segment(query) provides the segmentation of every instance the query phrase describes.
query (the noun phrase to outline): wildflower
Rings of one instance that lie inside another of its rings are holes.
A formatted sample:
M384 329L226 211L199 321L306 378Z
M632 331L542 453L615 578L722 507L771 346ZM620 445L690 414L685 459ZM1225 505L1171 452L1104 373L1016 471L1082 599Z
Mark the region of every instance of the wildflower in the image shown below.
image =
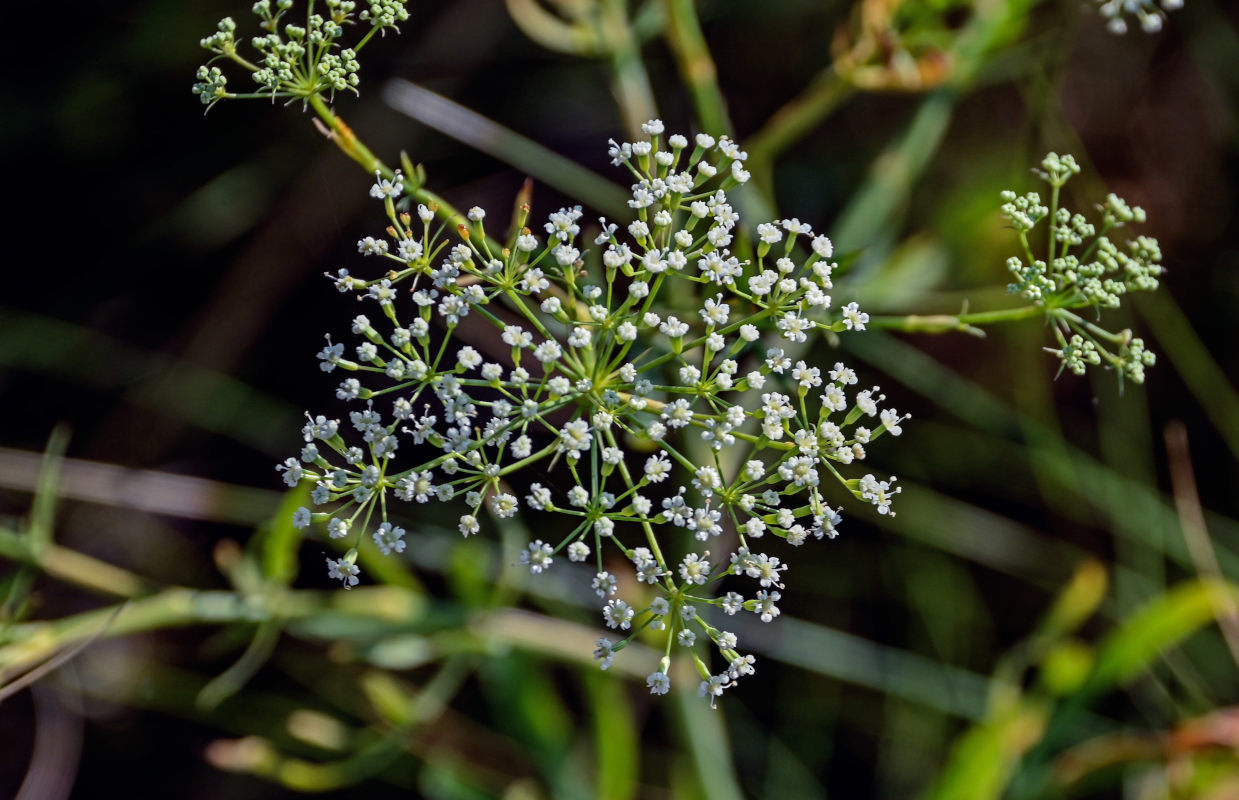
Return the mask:
M405 532L403 528L394 526L389 522L383 522L373 534L373 538L382 555L388 555L393 552L403 552L406 546L404 539Z
M329 578L341 580L346 589L358 584L359 580L358 576L360 571L356 565L345 559L334 560L330 558L326 558Z
M520 555L520 563L529 567L532 574L539 574L553 564L553 548L541 540L535 540Z
M596 641L596 648L593 654L594 658L600 662L600 666L602 670L608 669L614 661L615 654L612 648L613 644L610 639L603 637Z
M636 612L624 601L619 599L612 599L604 608L603 613L607 626L611 628L618 628L626 630L631 627L631 622Z
M865 416L881 418L879 431L898 436L906 416L886 408L876 388L852 392L859 377L843 363L815 364L797 351L820 328L861 331L870 319L853 303L831 310L832 243L795 217L760 225L758 247L744 261L729 250L742 221L724 187L747 179L743 152L732 140L698 136L692 142L651 121L645 142L611 142L611 158L634 175L630 221L602 223L592 251L582 244L581 208L562 208L548 216L536 235L522 230L507 251L485 246L482 208L471 209L460 241L446 245L429 234L430 209L418 208L417 220L390 212L387 237L365 237L358 244L362 253L400 264L367 280L344 271L330 277L335 288L377 301L383 314L353 319L356 361L345 359L346 346L329 340L317 356L322 371L346 370L336 396L352 406L343 432L338 420L311 417L302 429L304 449L277 467L290 486L309 480L332 538L358 537L348 520L381 517L371 536L382 553L402 552L412 535L385 518L392 503L457 503L457 530L466 537L481 533L483 509L501 522L519 513L560 515L574 527L557 547L545 532L521 550L518 561L535 575L550 568L561 549L570 561L608 563L622 551L625 574L654 595L647 605L620 596L620 575L598 570L592 581L608 629L660 631L691 650L715 649L722 669L701 683L712 702L755 666L752 657L735 651L735 637L709 628L697 608L711 604L729 616L747 608L767 622L778 616L787 556L752 552L749 541L771 535L794 546L835 536L840 519L825 497L845 490L891 514L895 480L846 479L839 470L862 458L873 432L854 423ZM667 562L673 536L713 542L726 528L741 539L730 559L701 550ZM751 597L725 586L718 597L706 587L730 574L759 584ZM386 209L404 184L378 175L371 189ZM481 336L460 343L456 331L465 319L491 332L495 353ZM622 645L600 638L594 657L607 669ZM692 463L681 443L695 436L709 445L702 463ZM332 576L351 586L359 574L350 562L331 562ZM670 690L667 665L646 678L652 694ZM1116 219L1137 214L1115 201L1108 212ZM294 523L308 527L317 516L299 508ZM756 405L744 399L750 389L759 393ZM1128 259L1150 257L1151 245Z

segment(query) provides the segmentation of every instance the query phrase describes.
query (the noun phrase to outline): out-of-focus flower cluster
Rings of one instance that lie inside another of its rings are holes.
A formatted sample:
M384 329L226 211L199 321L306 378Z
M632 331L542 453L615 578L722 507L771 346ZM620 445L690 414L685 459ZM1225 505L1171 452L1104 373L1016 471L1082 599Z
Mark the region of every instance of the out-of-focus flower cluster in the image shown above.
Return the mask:
M1156 33L1162 29L1164 12L1177 10L1183 7L1183 0L1090 0L1104 19L1108 30L1112 33L1121 35L1128 31L1128 18L1134 18L1145 33Z
M668 136L657 119L644 125L647 141L610 144L613 163L632 174L631 220L622 226L602 218L597 238L582 242L580 207L559 209L534 231L522 206L506 242L493 241L483 209L470 209L453 245L437 237L434 208L399 209L403 178L378 176L370 194L383 203L390 223L385 236L361 239L358 250L389 268L370 280L343 270L330 276L341 293L356 293L370 308L351 322L355 345L331 341L318 353L320 369L343 376L335 395L356 405L344 421L314 416L303 426L303 451L279 466L289 486L311 482L314 509L298 509L295 525L323 524L331 538L350 538L351 549L327 568L347 585L358 583L357 546L368 535L383 553L400 552L413 537L387 519L392 503L458 503L457 527L464 537L480 532L485 515L500 521L518 514L559 514L565 524L540 526L557 534L529 542L520 559L536 575L565 560L591 563L604 621L617 639L600 638L596 654L603 668L642 630L663 631L666 656L647 682L652 693L668 692L670 653L677 646L691 653L710 701L755 668L733 634L716 626L729 615L751 612L767 622L778 616L786 557L763 552L771 538L795 547L835 536L842 517L830 497L841 490L890 515L895 481L856 469L871 441L886 433L898 436L905 418L843 363L818 367L791 354L818 331L861 331L869 319L856 305L832 299L832 243L795 218L759 224L744 260L733 254L740 219L726 192L748 180L744 153L728 138ZM618 597L615 553L635 577L640 596ZM711 669L699 652L713 647L722 658L722 670Z
M1036 191L1020 196L1011 190L1002 192L1002 213L1015 227L1023 249L1023 257L1012 257L1006 263L1015 280L1007 289L1044 307L1059 347L1046 349L1062 360L1062 368L1082 375L1088 366L1104 364L1117 370L1120 377L1142 384L1145 368L1154 365L1156 356L1126 329L1114 334L1068 310L1077 308L1118 309L1122 296L1131 291L1154 291L1164 270L1157 239L1140 235L1120 246L1110 238L1114 231L1130 223L1145 223L1145 212L1110 193L1100 207L1101 229L1080 214L1059 205L1061 187L1081 169L1072 156L1049 153L1035 172L1052 187L1048 207ZM1048 219L1046 259L1035 258L1030 235L1041 222Z

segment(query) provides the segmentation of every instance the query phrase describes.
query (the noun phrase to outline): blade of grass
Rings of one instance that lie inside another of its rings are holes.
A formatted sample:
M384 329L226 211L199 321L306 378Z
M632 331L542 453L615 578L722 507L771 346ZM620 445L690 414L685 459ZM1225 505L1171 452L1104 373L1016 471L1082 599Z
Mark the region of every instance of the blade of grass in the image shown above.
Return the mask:
M71 549L54 544L48 545L36 554L30 550L28 536L17 532L0 529L0 557L35 568L54 578L66 581L85 589L122 598L135 597L149 590L149 584L140 576Z
M902 227L897 218L916 182L924 172L942 140L952 117L958 94L955 90L941 89L930 94L921 104L912 120L902 134L872 162L869 175L833 226L832 238L838 251L849 252L873 245L875 241L887 240L896 235Z
M742 800L745 795L740 785L731 756L731 750L724 723L724 709L711 708L709 702L699 697L690 685L695 683L696 673L690 668L674 671L670 701L674 704L676 738L686 747L690 757L694 774L704 796L710 800Z
M1141 298L1142 320L1153 333L1162 351L1177 371L1235 458L1239 460L1239 394L1192 327L1187 317L1175 301L1163 292L1157 292Z
M638 796L640 769L640 743L637 737L638 729L626 688L622 683L592 671L586 677L585 686L588 694L593 731L596 774L594 785L594 796L600 800L627 800Z
M1105 693L1128 684L1151 668L1165 653L1215 619L1215 609L1236 603L1239 591L1234 585L1210 578L1197 578L1178 584L1145 604L1102 640L1091 671L1081 688L1064 699L1040 742L1028 755L1012 788L1013 798L1037 798L1050 796L1053 756L1066 742L1074 739L1075 727L1086 710Z
M281 502L281 492L225 483L208 479L149 470L132 469L116 465L65 457L60 463L60 494L63 499L89 502L182 518L249 526L254 525L268 518ZM0 487L29 491L37 490L35 477L45 460L42 454L0 447Z
M746 646L764 655L827 677L848 682L964 719L977 720L984 717L988 683L985 677L910 652L887 646L841 631L790 617L780 617L778 631L742 618L729 622Z
M626 190L578 164L474 111L403 79L393 79L383 87L383 99L390 107L404 115L527 173L545 184L581 201L586 205L615 218L625 218L628 214Z
M1164 431L1175 503L1184 537L1198 575L1220 581L1223 577L1209 534L1197 491L1188 443L1186 426L1179 422L1171 422ZM1217 593L1223 603L1213 608L1233 660L1239 666L1239 605L1230 593Z
M1002 796L1021 758L1040 738L1045 729L1049 710L1038 704L1021 702L968 731L956 744L941 774L922 796L923 800L956 800L960 798L971 800L994 800Z
M75 383L116 391L140 382L156 373L168 378L158 382L157 390L125 393L125 401L160 414L176 416L192 424L271 455L281 455L287 446L283 422L298 416L299 410L221 373L182 362L126 344L92 330L52 318L10 309L0 309L0 366L46 374Z
M717 69L704 37L693 0L663 0L667 23L664 34L675 57L682 82L688 87L698 122L708 131L715 135L723 134L732 135L733 131L725 100L717 80Z
M630 136L637 137L640 131L640 125L659 115L657 105L642 55L640 42L632 21L628 17L628 0L602 0L598 4L599 12L597 37L606 44L610 55L613 91L627 131Z
M55 524L55 515L59 497L59 487L69 435L67 426L62 424L57 426L52 432L40 461L35 482L35 494L28 529L31 552L37 554L52 543Z
M1145 545L1164 552L1182 566L1192 567L1186 548L1181 542L1162 535L1160 531L1177 525L1177 516L1159 491L1119 475L1080 449L1067 443L1057 458L1037 441L1042 436L1055 437L1041 425L1007 406L987 390L912 347L877 330L845 340L849 350L866 362L879 367L910 389L968 423L952 435L977 441L974 446L992 452L1009 451L1008 460L1026 458L1029 448L1045 459L1042 465L1054 467L1046 473L1072 491L1097 490L1119 493L1127 497L1148 497L1154 502L1146 504L1119 504L1098 509L1114 517L1123 516L1122 525L1116 525L1116 532L1135 537ZM1219 547L1218 558L1227 572L1239 567L1239 554ZM1209 525L1239 534L1239 524L1213 514ZM1022 428L1026 442L1019 445L1013 440Z

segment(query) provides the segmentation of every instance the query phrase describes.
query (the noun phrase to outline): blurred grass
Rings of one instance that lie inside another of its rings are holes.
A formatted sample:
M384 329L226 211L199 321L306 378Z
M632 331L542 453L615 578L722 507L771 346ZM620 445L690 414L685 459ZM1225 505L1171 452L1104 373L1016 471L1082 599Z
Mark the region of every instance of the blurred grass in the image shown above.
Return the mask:
M6 578L0 663L24 671L68 653L86 671L85 692L240 737L208 748L209 763L297 791L417 792L430 797L844 796L974 798L1058 796L1052 768L1059 753L1104 734L1169 729L1205 704L1232 704L1239 686L1215 630L1219 583L1191 577L1197 569L1166 491L1159 428L1169 418L1185 417L1201 459L1228 450L1226 463L1198 462L1210 530L1223 576L1236 575L1239 533L1232 487L1239 442L1239 400L1229 377L1233 334L1225 284L1178 292L1223 261L1198 254L1215 248L1171 227L1166 251L1184 253L1169 277L1180 300L1213 305L1180 309L1165 290L1137 305L1164 358L1144 386L1117 398L1107 380L1050 383L1035 321L983 341L962 337L900 339L877 331L841 342L914 416L897 448L885 440L873 448L874 464L905 474L898 517L871 529L852 513L844 539L805 557L778 625L736 627L763 657L757 681L712 712L682 674L670 703L648 706L641 683L657 656L635 645L604 675L588 662L597 621L574 573L527 586L512 567L525 529L505 526L500 544L465 543L418 518L423 540L405 563L362 549L364 571L394 585L343 592L290 589L304 563L319 571L326 543L304 543L285 520L296 496L243 547L215 546L218 533L196 533L204 561L212 551L228 589L160 585L110 562L133 538L82 503L100 498L73 490L81 460L44 459L29 520L4 523L0 551L15 567ZM980 1L957 29L951 50L958 74L947 86L916 97L842 92L788 141L779 174L810 173L812 191L794 197L787 181L756 207L810 207L857 267L838 287L873 280L872 302L898 309L1000 301L974 284L1006 280L992 254L993 203L957 185L991 188L1004 165L1022 173L1032 150L1073 137L1071 113L1100 172L1159 191L1134 144L1122 150L1098 119L1118 115L1136 140L1144 101L1126 94L1120 115L1105 99L1144 79L1123 52L1149 59L1164 80L1178 73L1184 47L1234 109L1235 33L1220 5L1202 0L1170 18L1163 38L1113 41L1089 33L1095 19L1060 20L1067 7ZM796 91L784 74L821 75L833 25L849 24L845 5L699 4L673 2L524 5L585 30L607 14L635 17L616 38L589 32L588 62L520 47L491 13L463 3L406 32L412 45L398 68L437 91L417 96L418 119L612 216L622 216L623 196L609 179L533 143L541 139L596 148L608 90L628 131L661 106L668 119L746 134ZM0 366L15 399L28 381L80 388L151 414L168 415L265 456L253 471L179 444L188 469L229 476L229 486L155 481L158 514L207 489L226 492L197 518L253 526L274 509L272 494L244 488L270 479L267 457L284 454L305 390L291 386L281 399L178 357L178 345L147 351L72 320L56 320L15 292L0 317ZM451 197L512 193L469 149L435 144L412 154ZM184 248L235 243L251 229L212 198L231 175L179 216ZM313 746L285 722L312 708L346 731L337 749ZM295 308L262 337L286 344L281 327L322 329L317 309ZM1105 796L1137 797L1135 769L1095 779ZM344 258L355 223L334 200L310 199L340 211L338 246L324 260ZM208 646L177 648L173 627L221 630ZM72 593L78 588L131 599L100 608ZM1233 124L1214 169L1227 170L1237 142ZM63 404L58 412L78 425L96 412ZM239 117L237 140L253 142L252 117ZM255 360L286 357L254 340ZM1166 97L1166 86L1140 85L1141 97ZM471 56L465 43L504 42ZM54 489L56 465L63 465L64 496ZM1035 38L1018 39L1031 13ZM1167 121L1183 108L1154 106ZM203 130L227 130L217 113ZM1038 627L1029 609L1051 608ZM310 255L280 252L303 266ZM935 230L916 230L932 212Z

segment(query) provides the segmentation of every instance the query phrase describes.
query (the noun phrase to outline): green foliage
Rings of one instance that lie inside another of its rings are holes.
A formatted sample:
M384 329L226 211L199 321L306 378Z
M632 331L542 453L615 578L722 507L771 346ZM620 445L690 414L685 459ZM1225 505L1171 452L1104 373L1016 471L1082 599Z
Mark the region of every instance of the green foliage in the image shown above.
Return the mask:
M548 147L581 154L602 129L624 142L663 109L685 129L727 133L753 186L737 195L733 250L740 286L796 247L755 223L780 220L779 207L807 207L836 244L833 293L865 304L869 328L941 336L845 335L837 302L806 342L778 342L791 362L862 361L919 420L870 448L903 474L898 516L856 513L845 538L803 558L781 599L780 625L763 626L753 608L734 619L738 639L761 660L758 676L713 709L692 691L715 672L701 657L669 660L670 631L634 630L606 673L589 657L598 637L597 604L570 562L545 560L571 531L493 501L524 496L536 479L560 493L607 470L589 447L493 476L465 458L453 477L488 536L460 540L455 512L370 503L375 517L342 540L292 523L311 486L285 492L193 480L175 471L148 473L66 457L63 436L41 458L0 449L0 481L35 497L0 528L3 697L41 681L214 731L206 763L291 793L336 792L342 796L710 798L770 795L1036 799L1122 792L1125 798L1226 796L1239 773L1231 722L1239 682L1214 619L1228 625L1236 600L1235 506L1223 490L1233 466L1199 462L1206 511L1193 520L1177 475L1175 505L1163 494L1157 422L1184 417L1206 459L1214 433L1238 453L1225 321L1149 291L1196 268L1188 223L1167 213L1190 135L1152 169L1073 105L1099 87L1073 65L1094 47L1107 92L1137 92L1139 42L1089 38L1096 15L1066 25L1067 6L990 2L859 0L852 9L826 5L558 0L506 4L521 32L557 54L550 58L481 18L455 30L450 7L407 23L403 2L256 3L257 39L226 19L203 43L212 54L193 88L208 109L223 98L281 98L305 110L378 192L393 231L381 269L348 278L362 294L433 284L448 238L469 250L458 282L434 286L441 298L474 283L495 294L452 334L505 369L517 359L492 343L512 321L498 285L538 265L584 310L589 281L624 301L641 268L598 260L624 233L597 243L584 214L578 263L556 266L549 248L515 252L536 187L490 216L455 209L428 187L466 198L492 185L478 151L625 223L631 194ZM108 334L25 311L17 292L2 314L0 364L24 400L28 381L72 387L101 418L133 405L146 438L174 441L183 425L191 451L226 450L229 480L258 482L235 461L237 444L268 454L287 451L287 423L306 402L302 386L268 397L285 373L229 377L200 350L184 359L125 343L113 318ZM229 203L180 208L181 223L262 254L263 274L240 279L257 304L281 305L265 280L284 262L314 272L297 227L324 203L339 230L358 228L343 180L297 165L298 187L263 169L261 194L288 206L273 222L252 225ZM391 147L370 108L353 103L361 48L396 25L420 38L397 62L454 99L399 81L373 94L452 142L402 129L398 171L370 152ZM1235 50L1220 14L1202 5L1168 19L1184 29L1160 43L1227 87ZM1098 381L1050 381L1032 342L1045 319L1064 371L1100 366L1138 383L1154 360L1131 313L1141 311L1167 365L1144 393L1119 401ZM1012 289L1030 305L1004 306L1000 270L1009 240L991 198L1030 157L1051 147L1079 158L1050 155L1040 167L1050 195L1005 195L1003 211L1021 243ZM663 404L706 329L646 337ZM374 379L411 355L371 324L357 334L377 350L335 366ZM690 318L720 288L691 278L666 279L658 314ZM689 484L703 464L731 477L739 467L697 440L671 441L676 480ZM632 541L598 558L648 622L655 592L633 580ZM433 312L418 358L442 377L484 380L463 369ZM320 314L302 309L241 341L260 352L256 336L286 343L322 329ZM1097 3L1105 21L1157 28L1173 3ZM621 416L609 446L644 456L649 417ZM594 427L592 396L539 412L557 432L575 415ZM752 414L740 428L784 467L791 460ZM398 265L387 256L424 226L423 255ZM586 320L532 312L554 340ZM84 415L74 427L115 446L117 429ZM1101 174L1157 212L1155 220L1106 191ZM733 400L713 393L699 410L697 433ZM357 587L321 589L324 556ZM1180 526L1201 531L1214 565L1183 543ZM1167 277L1155 239L1116 235L1143 223L1166 242ZM574 347L563 377L585 378L585 346ZM215 571L191 520L210 520ZM637 184L667 178L636 154ZM648 698L652 675L668 675L671 697ZM665 571L691 548L667 537ZM356 491L366 465L349 465L340 486ZM140 648L98 647L106 639L141 636ZM805 415L816 416L815 397L790 387ZM195 296L179 293L175 313L193 318ZM255 84L238 92L226 71L240 68ZM707 616L721 593L693 588ZM719 618L705 617L701 639L720 638ZM1223 307L1226 282L1210 277L1215 304ZM761 521L792 534L771 508ZM748 297L727 295L734 320ZM151 768L129 771L138 793ZM154 313L139 327L164 334ZM654 230L643 247L668 249ZM712 538L713 560L731 552ZM1039 623L1023 611L1049 606Z

